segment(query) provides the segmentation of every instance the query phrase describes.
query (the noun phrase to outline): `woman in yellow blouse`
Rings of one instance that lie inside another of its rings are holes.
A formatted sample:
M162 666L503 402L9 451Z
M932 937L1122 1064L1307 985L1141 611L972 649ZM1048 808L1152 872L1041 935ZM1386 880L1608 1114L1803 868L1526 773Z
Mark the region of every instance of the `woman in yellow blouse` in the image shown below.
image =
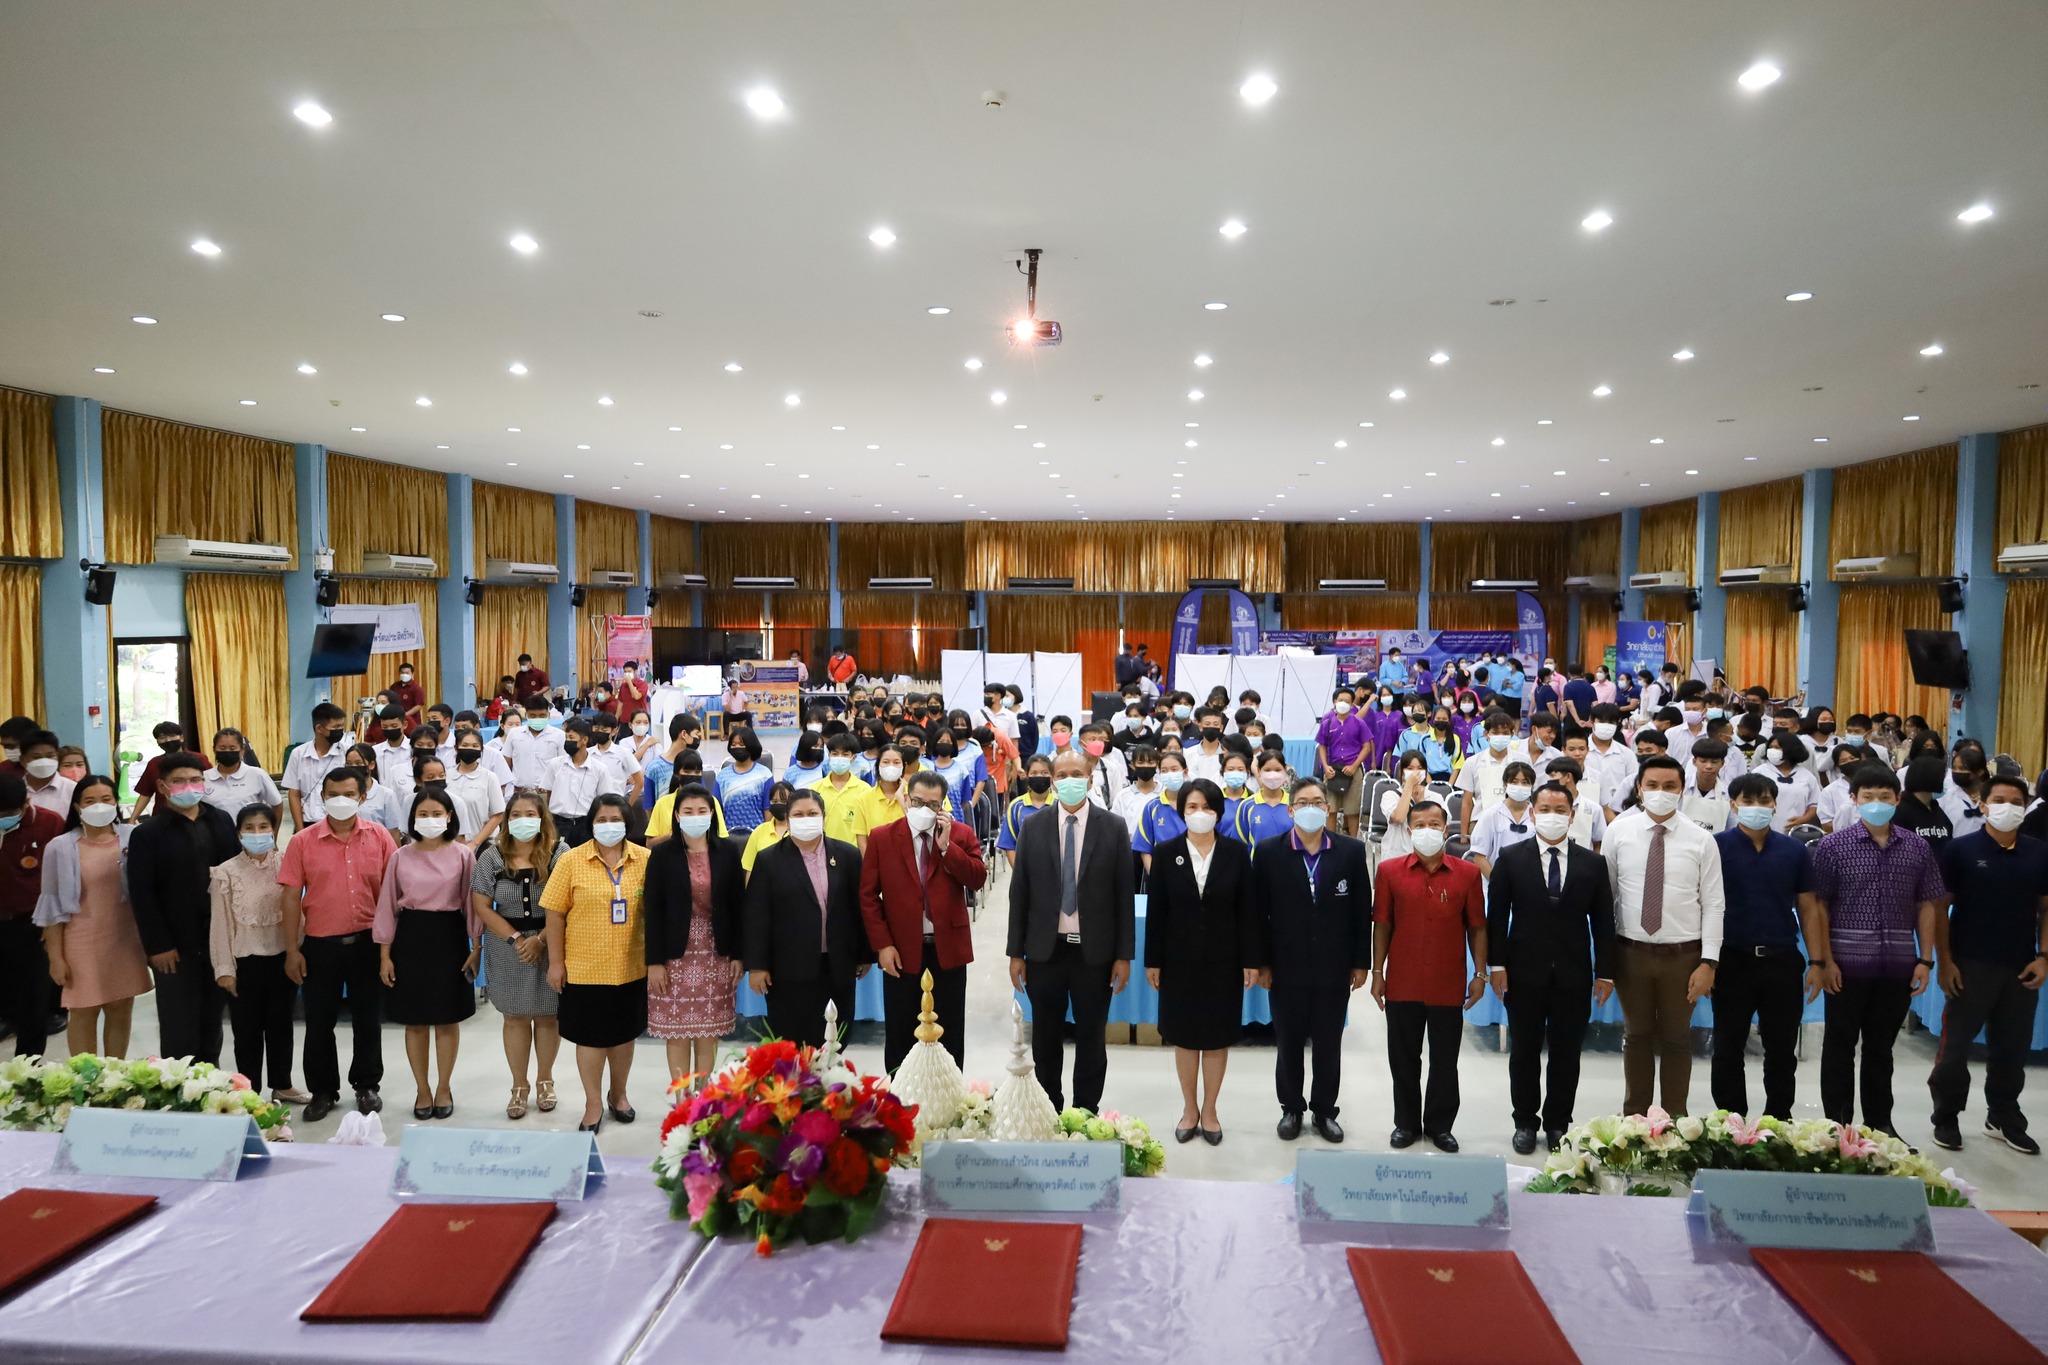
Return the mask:
M591 808L592 840L558 858L540 902L545 910L549 984L559 995L558 1019L561 1036L576 1045L577 1065L586 1100L580 1131L598 1132L606 1110L616 1122L631 1123L637 1115L627 1099L627 1080L637 1038L646 1030L647 1008L643 897L648 851L625 840L628 805L622 796L609 794L598 796ZM610 1089L604 1090L606 1064L610 1067Z
M794 788L789 782L778 780L770 787L766 818L751 833L742 854L742 866L749 879L757 858L761 852L787 836L789 804L794 794Z

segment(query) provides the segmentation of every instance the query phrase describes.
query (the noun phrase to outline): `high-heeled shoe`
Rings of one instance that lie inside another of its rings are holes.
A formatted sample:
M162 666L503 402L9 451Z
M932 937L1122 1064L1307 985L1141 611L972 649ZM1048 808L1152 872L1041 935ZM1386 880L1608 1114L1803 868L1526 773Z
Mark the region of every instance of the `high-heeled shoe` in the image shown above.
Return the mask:
M535 1107L542 1113L552 1112L557 1106L557 1099L554 1082L550 1080L541 1080L536 1083L535 1096Z
M608 1096L606 1102L609 1113L616 1122L623 1124L631 1124L637 1116L637 1111L629 1106L623 1107Z
M602 1114L598 1120L588 1123L579 1123L577 1131L597 1134L601 1130L603 1119Z
M451 1118L454 1111L454 1104L451 1092L448 1103L444 1104L435 1104L432 1109L432 1118L439 1120Z
M507 1119L521 1120L528 1112L528 1101L529 1087L523 1083L512 1086L511 1096L506 1108Z

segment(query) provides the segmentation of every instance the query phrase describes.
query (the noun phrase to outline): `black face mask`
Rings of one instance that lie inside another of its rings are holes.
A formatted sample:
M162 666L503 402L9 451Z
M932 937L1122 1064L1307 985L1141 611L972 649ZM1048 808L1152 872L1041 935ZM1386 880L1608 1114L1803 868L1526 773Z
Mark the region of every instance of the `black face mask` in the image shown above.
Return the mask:
M215 751L214 760L217 767L225 771L232 770L239 767L242 761L242 754L238 751Z
M1224 731L1219 727L1212 727L1204 726L1201 731L1202 738L1206 742L1213 742L1220 741Z
M1141 782L1151 781L1159 770L1153 765L1133 765L1130 770L1134 779Z
M1034 794L1043 794L1049 791L1052 785L1052 777L1041 774L1026 777L1026 788Z
M330 744L337 742L342 738L345 732L345 728L340 726L334 726L325 731L325 737Z
M160 747L164 755L180 753L184 747L181 739L173 738L160 741Z
M579 744L573 740L568 740L564 742L563 748L564 756L573 757L579 752Z
M464 748L457 751L458 762L466 766L480 761L482 750L478 748Z
M1836 726L1832 723L1820 723L1815 728L1815 733L1823 737L1832 736L1836 731Z
M768 811L771 818L777 821L782 821L787 819L790 805L786 802L779 802L769 804Z
M403 732L402 728L387 728L382 731L383 739L390 744L396 744L402 741Z
M955 746L949 744L936 746L933 752L935 757L939 759L950 759L956 756L958 751Z
M749 756L748 751L743 748L736 747L729 749L729 755L732 760L737 763L746 762Z

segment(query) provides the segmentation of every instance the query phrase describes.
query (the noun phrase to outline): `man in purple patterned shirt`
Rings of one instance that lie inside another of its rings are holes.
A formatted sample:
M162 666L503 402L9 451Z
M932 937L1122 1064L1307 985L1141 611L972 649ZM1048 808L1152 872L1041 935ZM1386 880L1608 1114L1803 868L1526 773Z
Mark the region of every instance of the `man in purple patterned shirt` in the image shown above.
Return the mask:
M1358 777L1373 756L1369 725L1355 708L1356 690L1350 685L1341 685L1334 691L1332 708L1322 717L1315 734L1317 764L1325 782L1331 810L1342 833L1355 835L1360 819L1363 785Z
M1892 1117L1892 1050L1912 997L1925 990L1930 975L1936 920L1949 898L1932 847L1915 833L1891 824L1901 795L1897 777L1879 764L1858 768L1853 779L1859 820L1818 842L1813 857L1815 908L1804 917L1807 942L1826 993L1820 1082L1825 1116L1843 1125L1852 1121L1856 1096L1856 1049L1862 1047L1861 1095L1864 1125L1897 1136Z

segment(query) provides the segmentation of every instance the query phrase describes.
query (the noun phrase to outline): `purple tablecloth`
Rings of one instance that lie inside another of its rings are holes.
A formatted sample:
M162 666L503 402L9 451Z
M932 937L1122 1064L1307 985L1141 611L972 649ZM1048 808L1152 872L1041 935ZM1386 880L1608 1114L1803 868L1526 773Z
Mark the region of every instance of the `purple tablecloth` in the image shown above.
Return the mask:
M443 1365L621 1361L705 1243L682 1224L670 1222L643 1159L606 1157L608 1174L582 1202L566 1202L486 1323L304 1325L297 1317L397 1206L386 1193L397 1149L280 1144L268 1161L250 1161L235 1183L49 1176L55 1136L0 1133L0 1190L52 1186L159 1195L158 1211L0 1304L0 1359L12 1362L219 1362L231 1359L303 1362L380 1361Z
M1295 1224L1289 1187L1153 1179L1127 1181L1121 1218L1087 1223L1070 1330L1069 1358L1124 1362L1297 1361L1370 1362L1379 1359L1339 1242L1304 1235ZM1509 1241L1582 1360L1596 1362L1838 1362L1840 1357L1747 1258L1693 1250L1680 1200L1517 1195ZM872 1232L855 1246L791 1247L763 1261L744 1242L720 1241L697 1260L635 1359L686 1363L715 1358L707 1344L745 1340L753 1354L834 1361L1040 1361L1042 1352L884 1345L878 1336L919 1229L916 1186L901 1181ZM2038 1345L2048 1346L2048 1259L1979 1211L1933 1210L1942 1267ZM1354 1227L1350 1239L1366 1243L1368 1231Z

